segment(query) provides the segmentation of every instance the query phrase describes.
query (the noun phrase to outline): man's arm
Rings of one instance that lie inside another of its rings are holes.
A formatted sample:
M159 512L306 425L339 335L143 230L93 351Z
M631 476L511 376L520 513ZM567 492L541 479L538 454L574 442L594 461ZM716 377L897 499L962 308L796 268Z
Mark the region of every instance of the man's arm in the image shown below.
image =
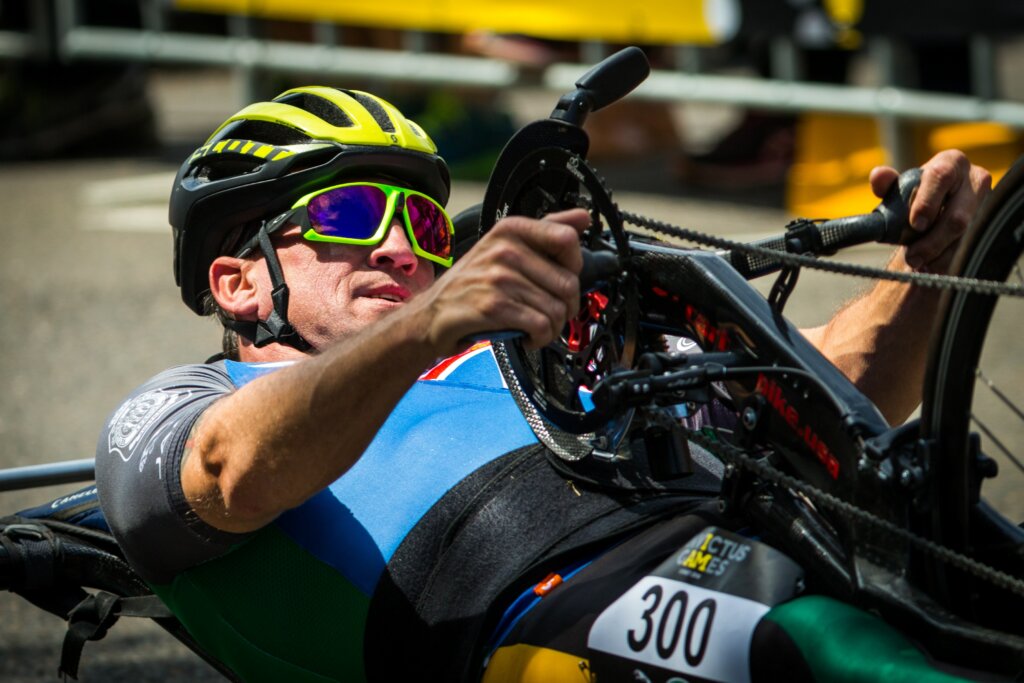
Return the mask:
M311 358L253 381L209 407L192 431L182 467L181 482L187 501L204 522L224 531L243 532L258 529L329 485L357 461L401 397L433 360L461 351L467 336L502 329L522 329L533 347L545 345L560 333L566 319L575 313L579 301L578 273L582 265L578 234L590 222L587 212L576 210L536 221L512 217L501 222L438 282L391 314Z
M880 281L869 292L846 305L825 325L804 331L805 335L876 404L890 423L896 424L905 420L920 403L928 345L938 308L939 290L912 286L890 281ZM972 218L991 188L991 178L987 171L971 164L960 151L944 151L923 165L922 183L912 201L910 219L912 227L922 234L911 246L898 248L887 267L892 271L947 273L960 240ZM882 197L897 177L897 171L880 166L871 173L871 186L876 195Z

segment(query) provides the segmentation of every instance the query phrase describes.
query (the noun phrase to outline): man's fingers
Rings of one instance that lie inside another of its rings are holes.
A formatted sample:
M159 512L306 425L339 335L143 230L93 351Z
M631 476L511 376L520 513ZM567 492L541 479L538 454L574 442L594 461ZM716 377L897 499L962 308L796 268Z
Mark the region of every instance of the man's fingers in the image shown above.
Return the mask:
M971 167L970 163L962 152L951 150L938 154L922 167L922 179L911 205L910 220L911 225L915 230L924 231L934 224L948 196L955 194L969 178Z
M539 220L516 217L505 218L494 226L452 270L451 274L441 282L443 297L457 314L445 320L445 324L454 327L459 337L501 329L515 329L524 332L530 346L544 346L559 335L567 319L575 315L579 307L579 271L582 267L579 233L589 225L589 215L584 211L568 211Z
M879 198L884 198L886 194L892 185L897 179L899 174L894 168L883 166L873 168L868 179L873 193Z
M485 334L498 330L515 330L523 333L532 348L544 346L560 334L566 321L570 316L566 302L548 295L521 277L499 278L500 286L494 286L494 281L465 284L449 301L449 310L461 309L458 334L460 339L472 334Z
M983 195L975 191L969 178L962 191L955 192L947 198L936 218L931 221L926 233L907 248L906 258L907 264L916 269L926 266L931 271L940 272L944 270L938 263L934 263L939 257L957 243L966 231Z
M569 307L567 301L546 295L534 287L525 286L515 291L507 292L512 313L521 322L518 328L527 336L531 347L538 347L546 345L560 335L567 319L570 317Z
M547 222L555 222L570 225L580 232L586 229L590 224L590 213L581 208L573 208L545 215L543 220Z
M498 288L519 287L521 282L544 293L575 305L579 296L578 274L582 266L579 242L574 230L566 228L564 224L539 225L543 228L539 235L526 233L517 229L511 234L511 228L496 233L494 237L481 245L477 255L481 262L488 264L488 276ZM567 231L569 235L551 236L552 226ZM543 251L535 245L539 242L547 251Z
M962 237L991 186L991 179L986 169L971 165L964 153L949 149L936 155L922 166L921 183L911 200L910 225L922 235L908 247L905 256L907 264L914 269L924 269L934 272L943 272L949 261L947 257ZM886 166L873 169L870 179L872 189L878 196L883 196L897 177L896 171Z
M949 260L943 258L961 238L985 194L989 183L986 170L971 165L964 153L949 149L936 155L922 166L921 183L912 198L909 218L910 226L922 235L907 248L904 259L911 268L942 272L942 264ZM870 182L873 192L880 197L884 196L899 176L893 168L879 167L871 171Z
M506 239L524 244L531 250L576 273L582 269L582 256L579 239L579 235L589 224L589 216L584 210L571 210L537 220L523 217L508 217L499 222L485 238L489 237L493 240ZM566 217L565 222L552 220L553 217Z

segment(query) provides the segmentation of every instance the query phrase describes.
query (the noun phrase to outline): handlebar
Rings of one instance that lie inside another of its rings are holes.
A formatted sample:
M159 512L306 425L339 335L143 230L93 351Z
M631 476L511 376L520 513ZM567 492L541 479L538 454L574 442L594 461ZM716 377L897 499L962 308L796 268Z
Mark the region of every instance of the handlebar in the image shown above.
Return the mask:
M903 172L887 193L883 200L871 213L814 223L809 221L798 222L784 235L774 236L751 243L755 246L782 252L818 255L830 255L840 249L869 242L878 242L890 244L909 244L921 234L912 229L909 222L910 206L914 193L920 184L921 170L916 168ZM776 271L781 267L781 262L760 254L727 251L720 254L743 276L750 279Z

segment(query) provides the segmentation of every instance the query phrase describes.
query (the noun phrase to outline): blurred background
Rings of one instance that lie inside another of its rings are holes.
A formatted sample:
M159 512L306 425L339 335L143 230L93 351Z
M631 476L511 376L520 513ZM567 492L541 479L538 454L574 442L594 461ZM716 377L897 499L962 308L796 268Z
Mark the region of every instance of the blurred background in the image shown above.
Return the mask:
M220 347L217 327L182 307L173 283L166 203L177 166L221 121L246 104L297 85L322 84L369 90L391 101L428 131L455 172L454 212L479 201L494 158L517 127L549 114L556 101L590 66L624 45L642 45L655 72L631 97L588 118L593 161L624 208L739 240L778 232L792 216L830 217L868 211L877 203L866 187L868 171L880 163L909 168L943 148L958 147L999 177L1024 150L1024 6L1017 0L662 0L628 4L606 0L475 2L393 0L386 5L324 0L0 0L0 347L0 468L91 457L101 424L120 399L146 378L173 364L201 361ZM103 642L86 645L80 679L88 681L217 680L216 675L153 625L123 620ZM12 596L0 594L0 681L54 680L65 625ZM805 272L786 312L799 325L817 324L866 284L863 280ZM1024 517L1021 473L1004 461L1001 487L989 492L1017 521ZM2 508L8 513L75 489L66 486L0 494ZM882 266L889 249L868 245L843 254L846 261ZM1015 324L1004 333L1005 358L1014 359ZM1021 380L1019 362L1008 362L997 373Z
M881 162L907 167L946 147L961 147L999 175L1020 152L1024 110L1024 79L1020 78L1024 8L1013 0L874 2L870 0L651 0L631 9L607 0L420 3L397 0L384 12L364 3L299 0L1 0L0 5L0 57L4 58L0 102L0 160L17 160L123 154L174 159L211 131L209 127L245 104L309 82L368 88L390 99L430 131L459 178L486 179L493 158L511 132L522 123L549 112L551 95L567 90L585 67L629 43L644 46L656 72L629 100L593 120L594 162L631 168L622 182L666 194L740 194L810 215L823 205L835 213L838 201L857 209L868 169Z

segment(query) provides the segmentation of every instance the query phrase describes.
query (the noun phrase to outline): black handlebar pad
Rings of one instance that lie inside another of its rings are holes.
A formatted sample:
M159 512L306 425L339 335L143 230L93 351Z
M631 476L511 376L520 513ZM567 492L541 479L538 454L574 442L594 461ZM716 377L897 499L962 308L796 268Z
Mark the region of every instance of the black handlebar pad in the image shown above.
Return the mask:
M877 241L889 244L910 244L919 237L920 233L912 229L909 222L910 208L913 197L921 182L922 172L921 168L913 168L902 173L887 193L881 204L877 207L871 215L878 214L884 218L885 224L882 235Z
M590 99L590 111L594 112L624 97L646 79L650 72L650 65L644 53L640 48L633 46L624 49L610 56L588 71L575 83L576 87L587 92Z
M620 99L630 92L646 79L650 72L650 67L644 52L636 47L628 47L610 56L593 67L576 82L576 90L561 97L550 117L551 119L566 122L576 126L582 126L589 113L598 110Z

